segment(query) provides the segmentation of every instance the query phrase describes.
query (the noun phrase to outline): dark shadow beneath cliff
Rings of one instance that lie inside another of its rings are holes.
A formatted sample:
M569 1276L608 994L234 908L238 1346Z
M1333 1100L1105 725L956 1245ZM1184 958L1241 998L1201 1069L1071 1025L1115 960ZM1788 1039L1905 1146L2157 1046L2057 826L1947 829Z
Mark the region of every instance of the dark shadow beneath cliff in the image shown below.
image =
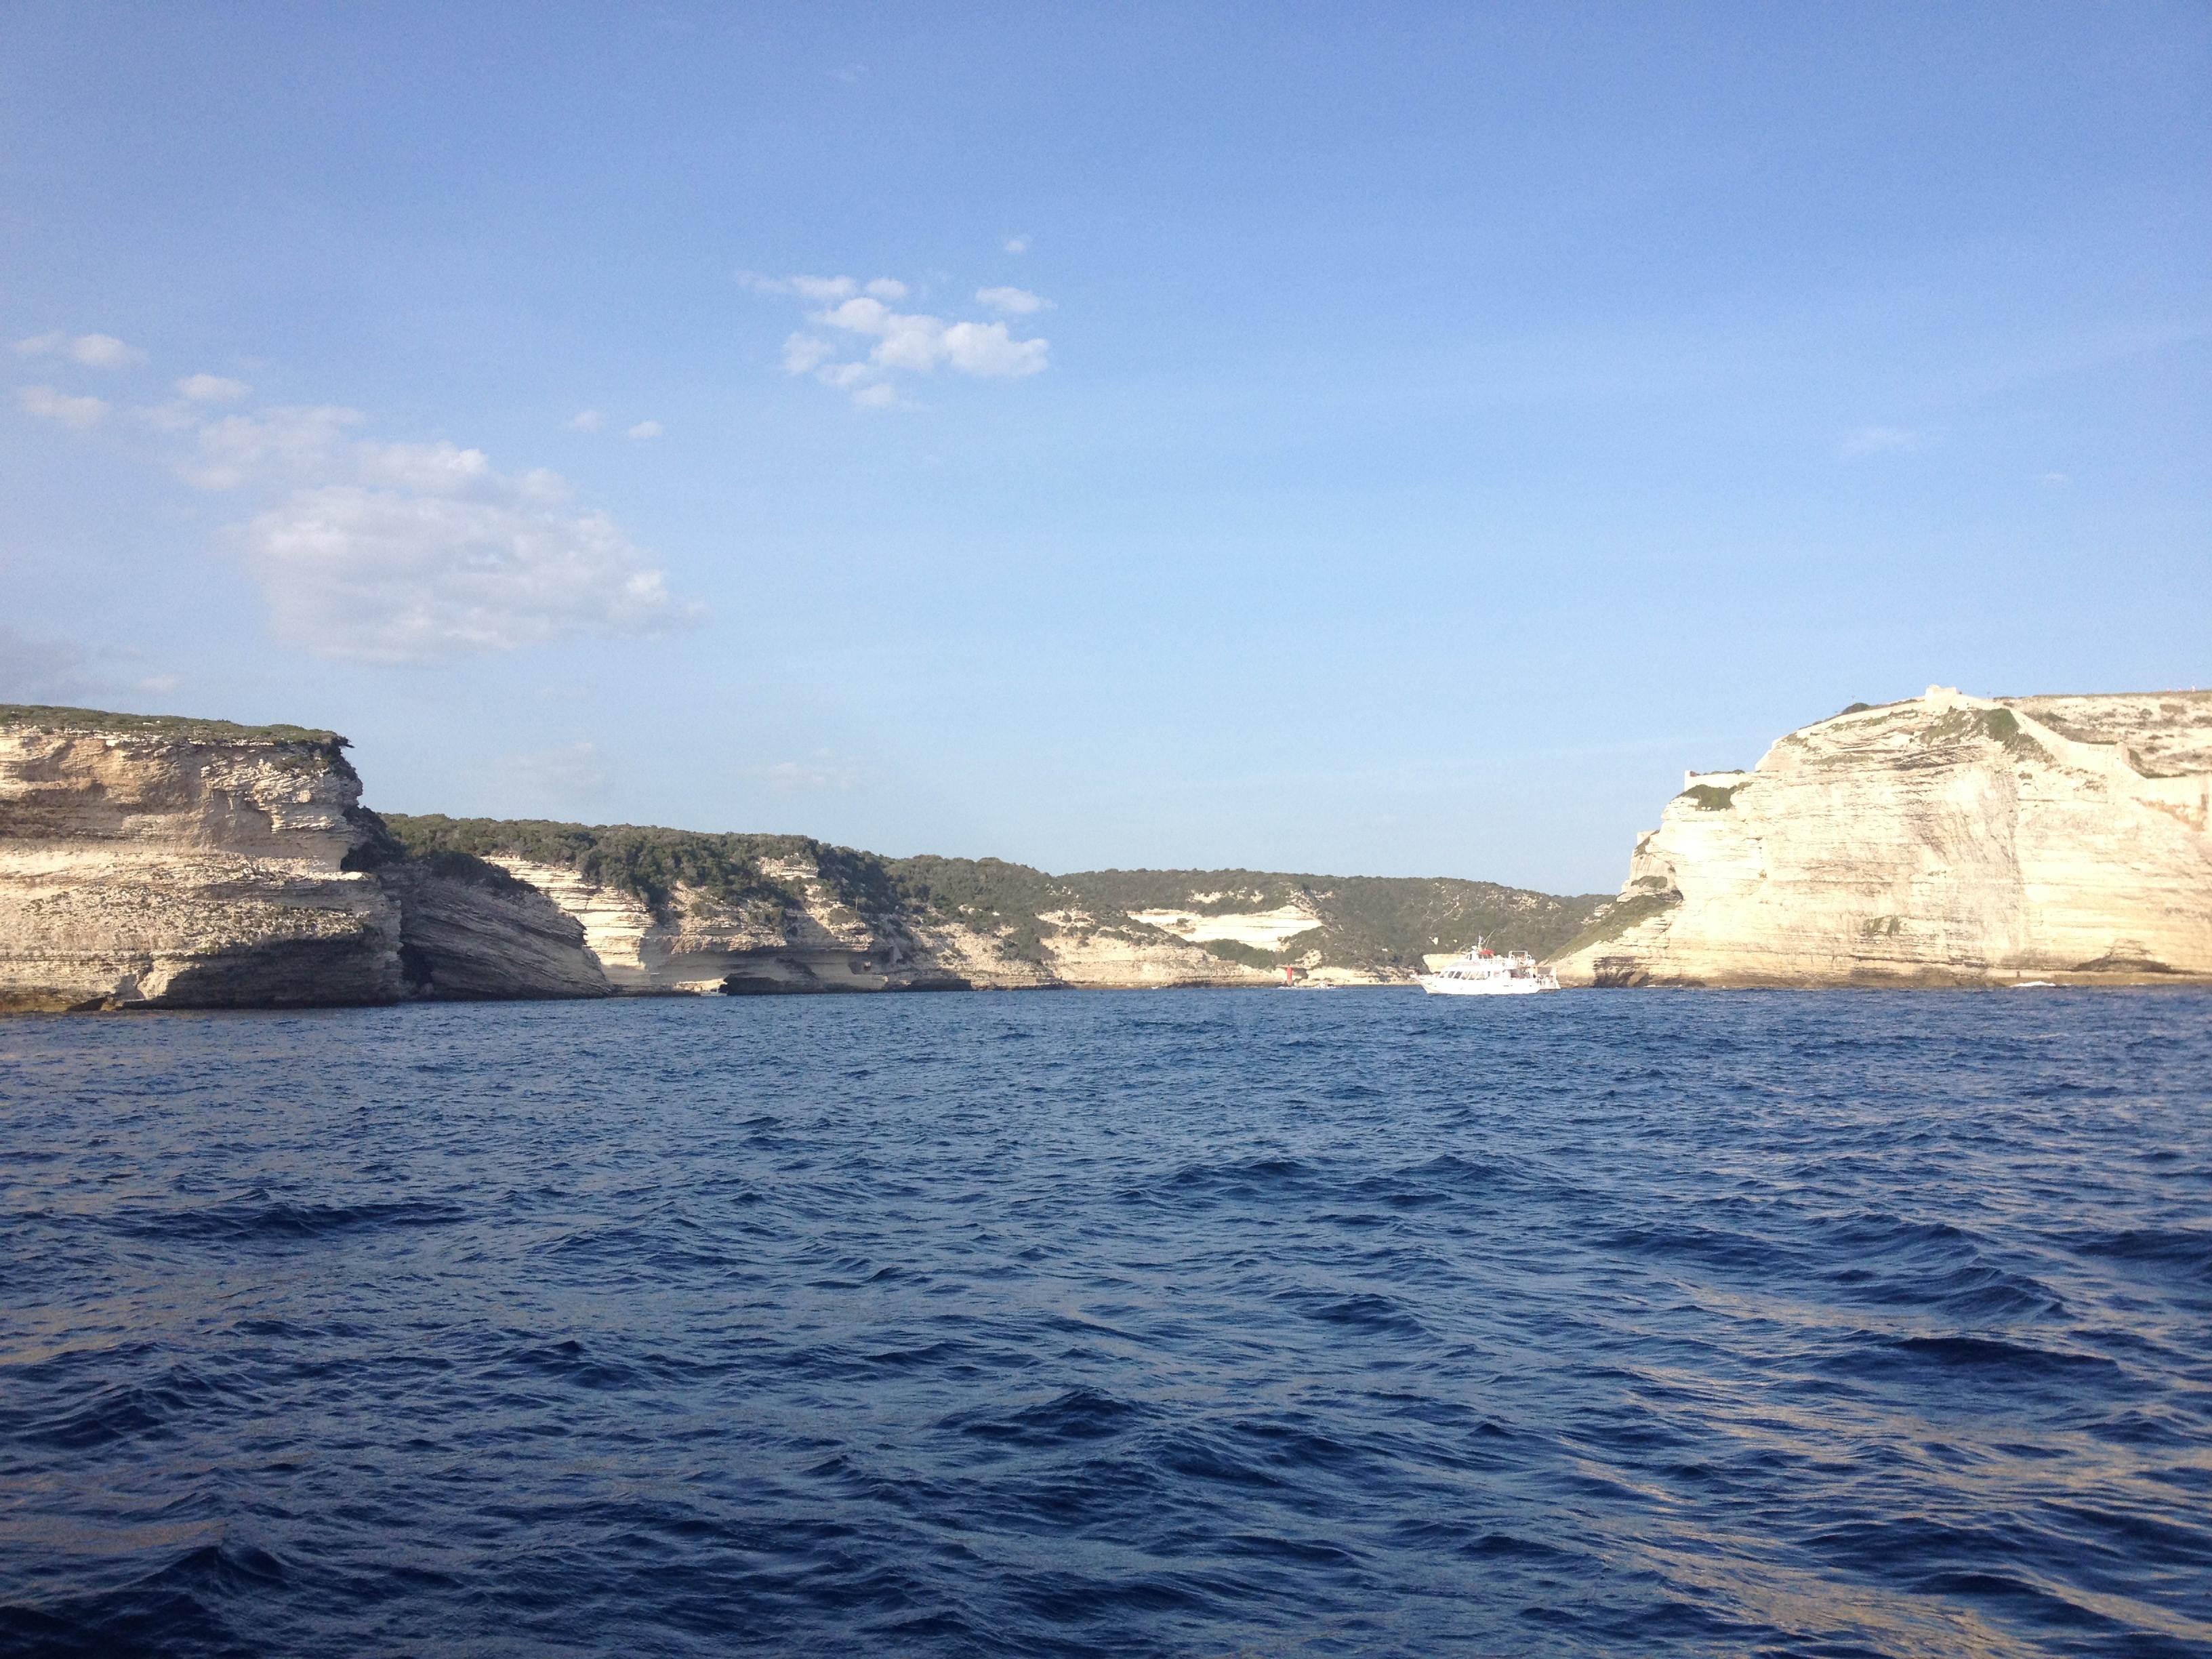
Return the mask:
M608 996L613 988L588 948L582 927L544 894L480 860L449 854L434 860L398 861L377 869L378 880L401 908L400 963L410 998L441 1000L553 1000Z
M404 992L387 952L389 938L371 932L339 938L260 941L247 949L210 956L177 972L150 1006L179 1008L280 1007L373 1006L400 1001Z
M779 962L780 973L741 973L731 975L722 981L721 994L732 996L835 995L945 991L966 991L974 988L969 981L949 974L918 975L911 979L845 983L814 974L804 963Z

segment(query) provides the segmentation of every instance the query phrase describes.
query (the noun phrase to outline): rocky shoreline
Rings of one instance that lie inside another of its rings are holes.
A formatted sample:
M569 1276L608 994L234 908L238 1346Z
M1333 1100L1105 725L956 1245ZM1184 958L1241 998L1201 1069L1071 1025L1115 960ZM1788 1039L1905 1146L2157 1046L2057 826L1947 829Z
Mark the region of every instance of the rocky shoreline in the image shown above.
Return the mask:
M412 1000L1038 988L1148 988L1410 983L1422 950L1515 931L1536 945L1565 939L1596 903L1469 882L1312 878L1245 872L1103 872L1064 878L994 860L886 859L796 836L712 836L665 830L379 815L361 806L362 782L333 732L60 708L0 708L0 1012L379 1004Z
M1781 738L1751 770L1693 775L1635 849L1619 896L1577 899L1463 881L1310 877L1249 872L1102 871L1061 877L994 860L886 859L803 838L373 813L340 738L329 732L52 708L0 707L0 1012L301 1006L671 994L775 994L977 989L1409 984L1431 951L1459 950L1476 938L1549 957L1565 986L1957 986L2212 984L2212 692L1987 699L1935 687L1918 700L1850 709Z

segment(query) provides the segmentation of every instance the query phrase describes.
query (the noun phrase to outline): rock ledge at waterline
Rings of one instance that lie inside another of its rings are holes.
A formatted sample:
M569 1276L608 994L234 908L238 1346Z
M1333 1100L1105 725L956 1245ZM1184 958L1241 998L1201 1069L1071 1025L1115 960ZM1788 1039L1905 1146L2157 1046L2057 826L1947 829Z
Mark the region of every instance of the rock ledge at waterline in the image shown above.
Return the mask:
M1689 775L1656 829L1639 838L1620 897L1554 963L1563 984L1611 986L2003 986L2036 979L2069 986L2212 983L2212 691L1982 698L1935 686L1918 700L1852 709L1782 737L1750 771Z

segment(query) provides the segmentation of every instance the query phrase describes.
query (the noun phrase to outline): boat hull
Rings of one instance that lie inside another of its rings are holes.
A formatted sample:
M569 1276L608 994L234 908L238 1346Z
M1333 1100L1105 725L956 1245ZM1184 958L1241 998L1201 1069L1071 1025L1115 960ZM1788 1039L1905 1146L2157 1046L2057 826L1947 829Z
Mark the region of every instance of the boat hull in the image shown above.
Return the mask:
M1513 979L1502 976L1490 980L1443 980L1433 975L1422 975L1419 979L1425 993L1433 995L1473 996L1522 995L1559 991L1562 988L1547 975L1543 978Z

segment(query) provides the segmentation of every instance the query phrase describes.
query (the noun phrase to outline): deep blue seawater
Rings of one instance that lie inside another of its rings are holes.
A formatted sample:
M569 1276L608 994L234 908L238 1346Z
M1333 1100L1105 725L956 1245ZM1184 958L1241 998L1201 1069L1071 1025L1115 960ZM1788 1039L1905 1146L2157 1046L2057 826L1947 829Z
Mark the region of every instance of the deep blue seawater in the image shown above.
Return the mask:
M1176 993L621 1002L0 1022L0 1653L235 1655L2205 1654L2212 1651L2212 998L2197 993L1591 994L1480 1001L1395 993Z

